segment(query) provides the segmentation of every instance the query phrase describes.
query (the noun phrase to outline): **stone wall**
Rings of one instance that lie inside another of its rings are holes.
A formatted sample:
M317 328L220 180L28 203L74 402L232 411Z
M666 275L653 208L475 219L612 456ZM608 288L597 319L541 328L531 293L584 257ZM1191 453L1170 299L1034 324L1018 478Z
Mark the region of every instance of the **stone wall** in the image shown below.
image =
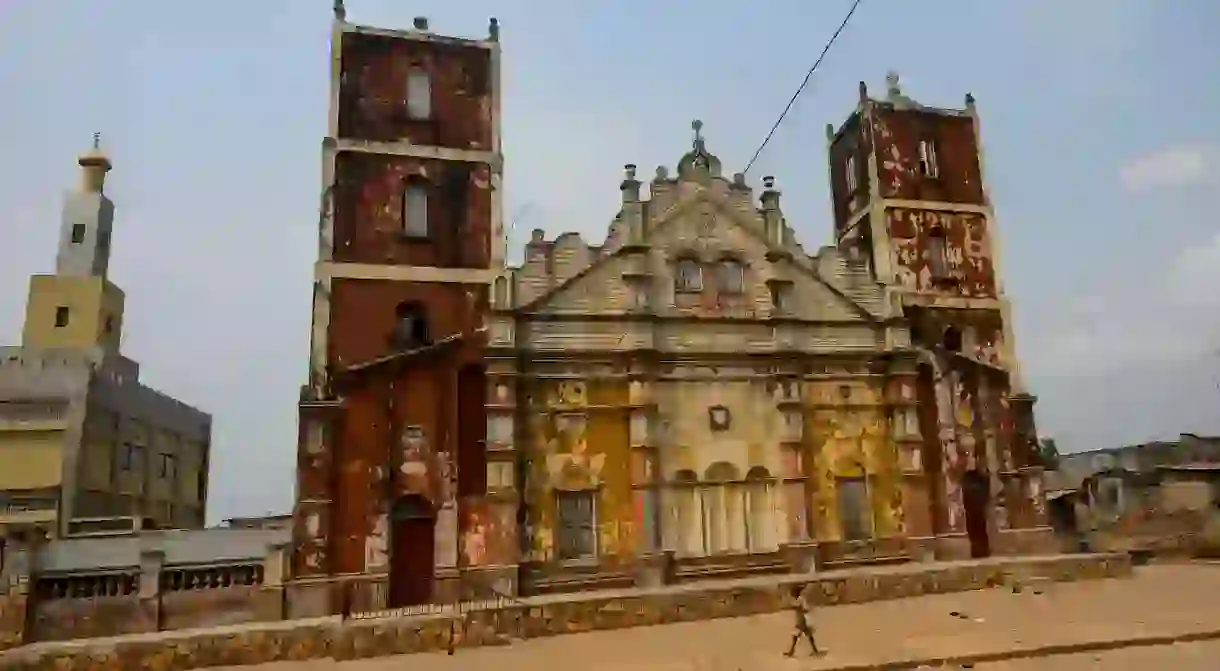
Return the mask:
M569 633L771 613L783 609L784 597L791 585L805 583L811 600L825 606L978 589L1004 583L1014 576L1064 581L1129 576L1132 567L1127 555L1062 555L1053 557L985 560L938 565L910 564L896 567L827 572L813 576L762 577L693 586L655 588L527 599L508 607L475 607L453 629L455 647L509 644L512 640ZM450 645L452 611L440 614L347 620L335 617L178 632L105 641L34 645L0 654L0 667L10 671L43 671L66 668L87 671L117 668L153 668L167 671L279 661L330 658L344 660L439 650Z

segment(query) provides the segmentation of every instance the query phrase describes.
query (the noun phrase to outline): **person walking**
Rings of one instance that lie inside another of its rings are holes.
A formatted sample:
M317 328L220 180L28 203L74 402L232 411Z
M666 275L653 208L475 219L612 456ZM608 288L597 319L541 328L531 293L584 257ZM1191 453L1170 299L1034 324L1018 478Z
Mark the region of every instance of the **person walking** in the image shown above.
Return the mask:
M804 593L804 585L793 585L790 590L788 602L788 607L793 613L795 618L791 644L784 656L793 657L797 646L802 637L808 640L811 650L811 655L821 656L822 652L818 647L814 636L813 627L809 624L808 615L809 605Z

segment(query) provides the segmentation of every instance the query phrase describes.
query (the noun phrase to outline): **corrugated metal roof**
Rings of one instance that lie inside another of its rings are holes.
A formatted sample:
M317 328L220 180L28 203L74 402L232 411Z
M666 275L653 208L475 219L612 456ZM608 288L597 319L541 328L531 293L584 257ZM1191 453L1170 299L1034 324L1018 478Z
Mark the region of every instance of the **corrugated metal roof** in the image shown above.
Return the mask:
M43 572L81 572L93 570L110 570L139 567L141 551L162 551L165 556L165 565L194 565L243 561L261 561L272 545L288 543L291 539L291 529L205 529L201 530L181 530L151 531L125 536L59 539L48 542L39 552L39 569Z

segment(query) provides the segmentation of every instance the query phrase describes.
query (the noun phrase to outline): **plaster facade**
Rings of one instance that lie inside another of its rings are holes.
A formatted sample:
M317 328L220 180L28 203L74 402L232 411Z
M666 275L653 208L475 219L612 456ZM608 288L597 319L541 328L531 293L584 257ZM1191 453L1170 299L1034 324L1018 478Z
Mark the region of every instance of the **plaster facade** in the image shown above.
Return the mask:
M32 276L21 346L0 348L0 538L31 531L59 537L104 521L100 518L149 518L155 525L188 528L204 526L211 425L210 415L142 384L137 363L120 352L124 305L124 292L107 278L114 205L103 192L110 161L96 147L80 158L82 185L66 195L55 274Z
M539 593L813 567L1032 551L1048 536L1039 469L1028 449L1033 417L1012 352L1008 305L1002 294L977 141L977 114L920 107L902 96L895 79L888 103L866 97L841 133L830 132L835 244L807 254L785 218L773 177L756 194L743 175L726 176L696 121L691 151L644 183L634 165L625 166L621 207L600 244L534 230L520 267L504 267L499 202L499 28L493 19L486 41L435 36L421 18L409 32L350 25L343 11L335 23L331 134L324 144L324 191L310 383L303 392L294 571L298 581L357 573L390 593L352 595L351 601L392 606L508 592ZM905 153L910 142L934 143L914 166ZM431 99L428 124L420 123L422 93Z

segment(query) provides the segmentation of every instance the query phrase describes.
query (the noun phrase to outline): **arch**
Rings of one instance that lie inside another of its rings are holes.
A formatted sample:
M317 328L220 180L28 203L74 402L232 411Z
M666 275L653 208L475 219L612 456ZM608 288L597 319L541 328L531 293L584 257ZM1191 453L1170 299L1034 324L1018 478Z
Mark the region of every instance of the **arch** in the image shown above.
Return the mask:
M722 258L717 267L718 275L718 288L722 293L731 294L739 294L744 292L745 284L745 264L734 256L727 256Z
M753 466L747 473L742 497L743 509L742 519L745 525L744 534L746 549L751 552L766 551L774 548L776 532L774 522L773 486L772 477L768 469L763 466Z
M738 468L734 465L728 462L720 461L712 464L705 470L704 481L711 483L724 483L737 481L741 479Z
M428 316L426 307L421 302L408 300L398 303L395 309L395 323L390 336L392 346L397 348L410 349L427 346L431 344Z
M691 254L685 253L676 257L674 275L675 291L679 293L695 293L703 290L703 268L698 258Z
M698 482L698 477L695 471L688 469L679 469L673 473L671 478L673 482L677 483L692 484Z
M942 344L947 351L952 352L959 352L962 350L963 340L962 332L957 327L950 325L944 329L942 336Z
M411 119L418 120L430 119L432 112L432 91L430 75L426 69L418 65L414 65L408 70L406 85L406 98L408 115Z
M740 473L737 467L730 463L721 461L711 464L706 470L704 476L705 484L701 491L701 506L704 523L704 549L707 554L716 554L732 550L737 544L734 537L738 529L744 530L744 523L739 523L740 511L740 500L730 492L731 483L740 482Z
M768 469L764 466L754 466L749 469L746 475L746 480L768 480L772 477Z

